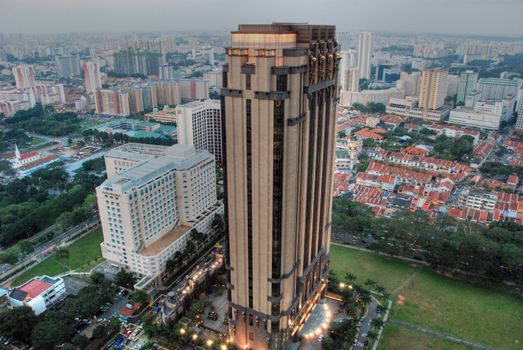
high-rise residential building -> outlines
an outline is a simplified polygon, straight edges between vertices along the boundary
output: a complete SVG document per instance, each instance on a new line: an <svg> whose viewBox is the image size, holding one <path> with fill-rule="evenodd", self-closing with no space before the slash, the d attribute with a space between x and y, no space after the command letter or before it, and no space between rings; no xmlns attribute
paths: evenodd
<svg viewBox="0 0 523 350"><path fill-rule="evenodd" d="M518 99L517 110L516 110L518 115L515 127L516 130L520 132L523 131L523 84L520 90L522 93L518 95Z"/></svg>
<svg viewBox="0 0 523 350"><path fill-rule="evenodd" d="M222 87L222 77L223 73L221 68L217 68L205 73L204 74L203 78L209 82L209 86L211 87L220 88Z"/></svg>
<svg viewBox="0 0 523 350"><path fill-rule="evenodd" d="M487 100L501 100L509 95L516 96L518 92L519 84L517 80L513 80L496 78L482 78L478 80L477 88L481 94L481 98Z"/></svg>
<svg viewBox="0 0 523 350"><path fill-rule="evenodd" d="M78 56L56 56L55 60L57 72L58 77L63 78L69 78L76 77L81 75L80 64L80 60Z"/></svg>
<svg viewBox="0 0 523 350"><path fill-rule="evenodd" d="M112 263L125 268L144 277L144 281L163 273L167 261L178 251L184 249L193 229L208 235L212 232L211 227L215 215L223 213L223 204L216 199L215 166L214 156L203 150L198 150L186 145L176 145L169 147L129 143L111 150L105 157L108 179L96 189L104 240L101 245L103 257Z"/></svg>
<svg viewBox="0 0 523 350"><path fill-rule="evenodd" d="M95 98L96 114L102 114L118 116L126 116L130 114L129 100L129 96L128 92L124 91L119 91L115 89L98 89L95 93Z"/></svg>
<svg viewBox="0 0 523 350"><path fill-rule="evenodd" d="M207 99L209 98L209 81L202 79L198 79L193 78L193 79L179 79L180 89L180 96L183 102L187 102L196 100Z"/></svg>
<svg viewBox="0 0 523 350"><path fill-rule="evenodd" d="M341 77L340 84L342 87L340 93L340 104L343 106L352 106L354 102L353 99L355 92L359 92L359 83L360 75L359 68L355 67L356 68L350 68L346 69L341 73Z"/></svg>
<svg viewBox="0 0 523 350"><path fill-rule="evenodd" d="M158 105L168 105L173 106L178 104L181 102L180 87L179 83L177 81L169 80L161 80L156 83L157 99Z"/></svg>
<svg viewBox="0 0 523 350"><path fill-rule="evenodd" d="M82 64L82 67L84 75L84 81L86 90L89 94L93 93L98 89L102 88L100 69L100 65L98 61L87 61Z"/></svg>
<svg viewBox="0 0 523 350"><path fill-rule="evenodd" d="M215 156L217 162L222 163L222 139L221 116L221 110L220 101L214 100L205 100L203 101L195 101L178 106L176 110L178 143L194 146L197 149L202 149L208 151Z"/></svg>
<svg viewBox="0 0 523 350"><path fill-rule="evenodd" d="M371 79L371 67L372 45L372 34L368 32L364 32L359 34L358 48L358 66L360 70L360 78Z"/></svg>
<svg viewBox="0 0 523 350"><path fill-rule="evenodd" d="M176 74L175 67L176 66L168 64L164 64L160 66L159 71L159 78L162 80L172 80L176 78Z"/></svg>
<svg viewBox="0 0 523 350"><path fill-rule="evenodd" d="M460 72L459 84L458 87L456 103L459 104L464 104L466 96L472 91L476 89L479 75L477 72L471 70L468 70Z"/></svg>
<svg viewBox="0 0 523 350"><path fill-rule="evenodd" d="M35 81L35 71L33 65L18 65L12 68L12 72L15 79L16 87L18 89L23 89L34 88L36 84Z"/></svg>
<svg viewBox="0 0 523 350"><path fill-rule="evenodd" d="M425 110L437 110L445 104L445 99L447 95L448 83L448 69L438 68L423 69L420 85L419 104L420 109Z"/></svg>
<svg viewBox="0 0 523 350"><path fill-rule="evenodd" d="M121 51L114 53L114 68L115 72L129 75L136 74L141 74L146 76L151 75L159 75L159 71L162 58L162 54L157 52L143 51L136 51L132 49Z"/></svg>
<svg viewBox="0 0 523 350"><path fill-rule="evenodd" d="M228 290L229 306L229 335L234 345L241 349L287 349L291 339L297 337L301 327L326 288L329 259L329 251L338 75L338 49L334 26L275 23L271 25L240 25L238 31L232 32L231 47L226 49L226 60L222 93L222 115L226 212Z"/></svg>

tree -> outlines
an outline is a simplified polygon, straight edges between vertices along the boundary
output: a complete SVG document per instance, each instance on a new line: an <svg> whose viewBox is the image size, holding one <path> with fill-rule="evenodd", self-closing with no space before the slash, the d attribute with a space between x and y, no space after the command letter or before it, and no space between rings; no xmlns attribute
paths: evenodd
<svg viewBox="0 0 523 350"><path fill-rule="evenodd" d="M27 255L33 252L34 250L34 243L30 241L26 240L24 240L19 242L19 247L21 252L25 255Z"/></svg>
<svg viewBox="0 0 523 350"><path fill-rule="evenodd" d="M374 328L378 329L382 327L384 324L383 320L379 318L374 318L371 320L371 324L372 324Z"/></svg>
<svg viewBox="0 0 523 350"><path fill-rule="evenodd" d="M30 339L34 349L43 350L50 350L58 345L69 341L74 333L73 322L61 312L48 312L44 319L37 324L32 331Z"/></svg>
<svg viewBox="0 0 523 350"><path fill-rule="evenodd" d="M134 285L136 281L132 274L122 269L120 269L116 275L115 278L115 284L116 284L123 287L130 288Z"/></svg>
<svg viewBox="0 0 523 350"><path fill-rule="evenodd" d="M108 332L106 327L103 325L98 325L93 331L93 338L98 339L103 339L106 337Z"/></svg>
<svg viewBox="0 0 523 350"><path fill-rule="evenodd" d="M91 281L96 285L100 285L101 283L105 281L105 276L103 273L99 272L93 272L90 277Z"/></svg>
<svg viewBox="0 0 523 350"><path fill-rule="evenodd" d="M219 230L223 230L223 224L224 226L223 217L219 214L215 214L212 224L212 228L216 230L219 229Z"/></svg>
<svg viewBox="0 0 523 350"><path fill-rule="evenodd" d="M22 342L27 343L30 338L31 332L36 325L38 320L32 309L26 305L12 309L5 309L0 312L0 335L17 340Z"/></svg>
<svg viewBox="0 0 523 350"><path fill-rule="evenodd" d="M142 291L135 291L137 292L133 293L131 299L132 297L133 302L140 304L141 304L145 303L148 299L148 294Z"/></svg>
<svg viewBox="0 0 523 350"><path fill-rule="evenodd" d="M75 336L74 337L72 340L72 344L81 349L82 349L86 348L89 343L89 340L85 335L79 334Z"/></svg>

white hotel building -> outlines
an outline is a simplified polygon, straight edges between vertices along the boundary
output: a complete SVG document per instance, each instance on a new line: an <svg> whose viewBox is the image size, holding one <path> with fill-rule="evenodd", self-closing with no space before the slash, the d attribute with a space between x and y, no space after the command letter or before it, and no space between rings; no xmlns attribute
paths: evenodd
<svg viewBox="0 0 523 350"><path fill-rule="evenodd" d="M104 237L104 241L101 245L103 256L113 264L120 266L146 277L154 277L164 271L166 262L175 252L184 248L190 236L190 231L194 229L207 234L211 231L212 222L216 214L223 214L223 203L217 200L215 180L215 163L214 156L203 150L196 150L190 146L178 144L170 147L138 144L130 143L111 150L105 157L108 179L97 188L97 196Z"/></svg>

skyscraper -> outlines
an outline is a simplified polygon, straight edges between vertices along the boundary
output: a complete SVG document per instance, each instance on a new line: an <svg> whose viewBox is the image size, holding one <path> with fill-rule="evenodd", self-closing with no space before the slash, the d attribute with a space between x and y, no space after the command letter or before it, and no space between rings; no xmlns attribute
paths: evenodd
<svg viewBox="0 0 523 350"><path fill-rule="evenodd" d="M13 77L14 76L17 89L21 89L34 88L36 84L35 81L35 74L34 67L30 65L18 65L12 68Z"/></svg>
<svg viewBox="0 0 523 350"><path fill-rule="evenodd" d="M100 64L96 61L85 61L82 65L84 76L84 81L87 93L91 94L102 87L100 72Z"/></svg>
<svg viewBox="0 0 523 350"><path fill-rule="evenodd" d="M465 97L472 91L476 89L477 84L479 75L478 73L471 70L461 71L459 78L459 83L458 87L456 103L465 103Z"/></svg>
<svg viewBox="0 0 523 350"><path fill-rule="evenodd" d="M448 69L438 68L423 69L420 86L419 107L424 110L436 110L444 105L445 99L447 94L448 82Z"/></svg>
<svg viewBox="0 0 523 350"><path fill-rule="evenodd" d="M58 77L63 78L71 78L76 76L80 76L80 60L78 56L56 56L55 60L57 72Z"/></svg>
<svg viewBox="0 0 523 350"><path fill-rule="evenodd" d="M238 31L232 32L232 46L226 49L222 94L222 115L226 212L228 289L230 326L230 336L234 344L241 349L287 349L290 341L297 333L325 289L329 259L332 183L339 58L334 26L275 23L271 25L240 25Z"/></svg>
<svg viewBox="0 0 523 350"><path fill-rule="evenodd" d="M359 34L358 48L358 66L360 70L360 78L370 79L371 75L371 59L372 51L371 53L372 43L372 34L368 32L364 32Z"/></svg>

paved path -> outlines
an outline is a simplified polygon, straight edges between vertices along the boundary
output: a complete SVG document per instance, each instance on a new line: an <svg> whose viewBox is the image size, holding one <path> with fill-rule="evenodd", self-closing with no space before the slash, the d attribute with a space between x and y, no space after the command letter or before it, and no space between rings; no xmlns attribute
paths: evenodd
<svg viewBox="0 0 523 350"><path fill-rule="evenodd" d="M414 272L405 280L397 287L391 292L391 296L392 294L393 296L399 292L401 290L408 285L417 274L417 272Z"/></svg>
<svg viewBox="0 0 523 350"><path fill-rule="evenodd" d="M475 349L484 350L494 350L494 348L481 344L470 341L466 339L461 338L438 331L426 328L407 322L399 320L391 319L390 318L389 322L400 326L414 330L419 332L424 333L437 337L451 341L457 343L466 345L471 347Z"/></svg>

